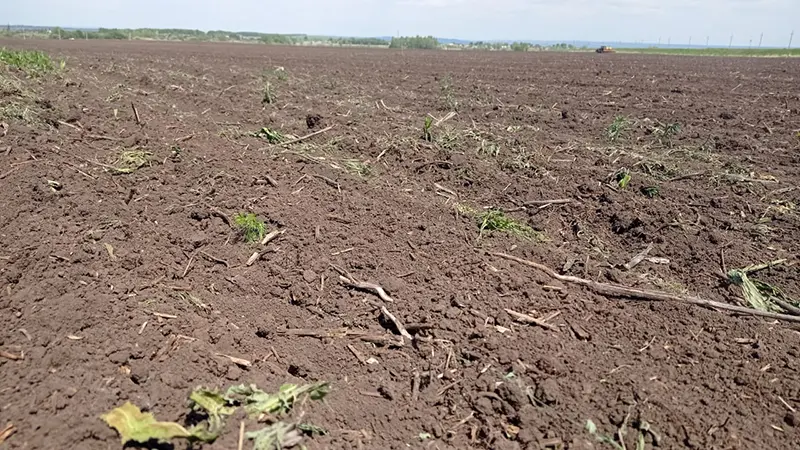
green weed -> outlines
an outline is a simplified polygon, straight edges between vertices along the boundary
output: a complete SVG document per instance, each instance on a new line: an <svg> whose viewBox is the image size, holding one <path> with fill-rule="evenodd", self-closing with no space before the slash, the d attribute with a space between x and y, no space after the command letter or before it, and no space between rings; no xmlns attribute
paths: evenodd
<svg viewBox="0 0 800 450"><path fill-rule="evenodd" d="M267 104L271 104L275 101L275 97L273 91L272 84L267 80L264 85L263 90L262 103Z"/></svg>
<svg viewBox="0 0 800 450"><path fill-rule="evenodd" d="M258 219L256 215L252 213L239 213L234 218L234 223L239 230L245 242L251 243L259 241L264 238L266 231L266 226L264 222Z"/></svg>
<svg viewBox="0 0 800 450"><path fill-rule="evenodd" d="M423 127L423 133L422 137L425 141L432 142L433 140L432 131L433 120L430 116L426 116Z"/></svg>
<svg viewBox="0 0 800 450"><path fill-rule="evenodd" d="M12 101L0 106L0 120L19 120L26 123L32 123L36 121L36 115L32 108L13 101Z"/></svg>
<svg viewBox="0 0 800 450"><path fill-rule="evenodd" d="M673 144L673 139L681 130L681 126L676 123L663 124L659 122L652 130L653 138L661 145L665 147L672 148Z"/></svg>
<svg viewBox="0 0 800 450"><path fill-rule="evenodd" d="M649 198L654 198L660 195L660 190L658 186L646 186L641 188L641 190L642 194Z"/></svg>
<svg viewBox="0 0 800 450"><path fill-rule="evenodd" d="M465 205L457 205L456 208L459 214L475 218L479 228L479 240L486 231L495 231L507 233L530 241L545 241L546 237L541 233L505 215L502 211L491 209L480 213Z"/></svg>
<svg viewBox="0 0 800 450"><path fill-rule="evenodd" d="M440 88L442 100L447 110L457 111L459 106L458 101L455 97L453 90L453 82L451 77L449 74L440 79Z"/></svg>
<svg viewBox="0 0 800 450"><path fill-rule="evenodd" d="M121 153L113 166L114 171L119 174L128 174L132 173L146 165L148 165L153 155L149 152L141 150L128 150Z"/></svg>
<svg viewBox="0 0 800 450"><path fill-rule="evenodd" d="M286 138L283 134L278 131L271 129L267 127L263 127L258 131L253 133L252 136L262 138L266 140L272 144L278 144L284 141Z"/></svg>
<svg viewBox="0 0 800 450"><path fill-rule="evenodd" d="M65 62L61 61L57 67L50 57L44 52L33 50L14 50L3 48L0 51L0 61L6 65L20 69L30 76L40 76L46 74L55 72L60 69L63 70L65 66Z"/></svg>
<svg viewBox="0 0 800 450"><path fill-rule="evenodd" d="M273 104L276 100L276 94L275 83L272 81L284 82L288 79L288 75L283 67L277 67L271 71L265 72L262 77L263 81L262 94L262 104Z"/></svg>
<svg viewBox="0 0 800 450"><path fill-rule="evenodd" d="M614 173L611 178L619 187L623 189L627 187L631 180L631 175L629 170L625 168L621 168Z"/></svg>
<svg viewBox="0 0 800 450"><path fill-rule="evenodd" d="M366 177L371 175L372 171L371 167L365 163L357 160L345 160L342 164L347 171L362 177Z"/></svg>
<svg viewBox="0 0 800 450"><path fill-rule="evenodd" d="M606 135L609 141L614 142L621 138L624 134L630 125L628 119L623 116L616 116L613 122L609 126L606 131Z"/></svg>

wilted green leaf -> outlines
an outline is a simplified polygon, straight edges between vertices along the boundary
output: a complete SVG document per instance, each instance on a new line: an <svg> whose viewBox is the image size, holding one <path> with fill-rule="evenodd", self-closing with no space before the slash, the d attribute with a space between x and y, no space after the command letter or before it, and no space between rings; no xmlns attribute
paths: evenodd
<svg viewBox="0 0 800 450"><path fill-rule="evenodd" d="M597 433L597 428L595 423L590 419L588 419L586 423L585 427L588 432L593 435Z"/></svg>
<svg viewBox="0 0 800 450"><path fill-rule="evenodd" d="M242 404L249 416L253 417L262 414L284 414L289 412L295 403L301 396L306 395L315 400L323 398L329 391L329 386L326 381L300 386L288 383L281 386L278 393L274 394L267 393L253 385L240 385L229 388L225 396L228 400Z"/></svg>
<svg viewBox="0 0 800 450"><path fill-rule="evenodd" d="M297 429L301 431L310 436L317 435L321 436L329 434L327 430L321 427L319 427L309 423L301 423L297 425Z"/></svg>
<svg viewBox="0 0 800 450"><path fill-rule="evenodd" d="M244 435L249 439L253 441L253 446L254 450L279 450L294 447L302 441L303 437L301 433L293 425L282 422L277 422L261 430L253 432L249 432Z"/></svg>
<svg viewBox="0 0 800 450"><path fill-rule="evenodd" d="M189 438L193 435L182 426L173 422L158 422L151 413L142 413L138 407L127 401L123 406L114 409L101 417L108 425L117 430L120 435L123 444L130 442L145 443L152 440L165 443L174 438Z"/></svg>
<svg viewBox="0 0 800 450"><path fill-rule="evenodd" d="M218 433L224 427L224 417L231 415L235 412L235 407L226 405L228 402L223 394L219 392L201 388L196 388L190 395L190 400L194 402L193 409L197 411L199 410L204 412L208 415L209 421L209 430L213 433Z"/></svg>
<svg viewBox="0 0 800 450"><path fill-rule="evenodd" d="M422 441L424 441L429 439L433 436L429 433L419 433L418 438Z"/></svg>

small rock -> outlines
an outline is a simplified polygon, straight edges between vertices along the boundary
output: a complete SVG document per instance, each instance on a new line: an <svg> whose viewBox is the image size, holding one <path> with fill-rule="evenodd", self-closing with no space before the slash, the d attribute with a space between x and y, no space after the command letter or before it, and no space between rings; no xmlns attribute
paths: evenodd
<svg viewBox="0 0 800 450"><path fill-rule="evenodd" d="M497 394L511 405L515 410L519 410L524 405L529 403L528 398L518 384L514 382L506 382L499 386L497 390Z"/></svg>
<svg viewBox="0 0 800 450"><path fill-rule="evenodd" d="M190 217L191 219L199 221L204 220L209 218L209 212L205 211L198 210L196 211L191 212Z"/></svg>
<svg viewBox="0 0 800 450"><path fill-rule="evenodd" d="M189 241L195 249L200 247L204 245L208 242L208 238L205 233L201 232L196 232L189 237Z"/></svg>
<svg viewBox="0 0 800 450"><path fill-rule="evenodd" d="M486 397L481 397L474 403L474 407L477 411L485 416L489 417L494 415L494 409L492 403L490 399Z"/></svg>
<svg viewBox="0 0 800 450"><path fill-rule="evenodd" d="M228 380L233 381L238 381L242 375L243 371L239 367L234 364L231 364L228 368L225 376Z"/></svg>
<svg viewBox="0 0 800 450"><path fill-rule="evenodd" d="M113 363L119 365L126 364L130 357L130 352L126 350L120 350L115 352L114 352L109 355L109 360Z"/></svg>
<svg viewBox="0 0 800 450"><path fill-rule="evenodd" d="M184 389L187 387L186 380L182 377L177 375L170 372L163 372L160 377L161 381L166 385L175 389Z"/></svg>
<svg viewBox="0 0 800 450"><path fill-rule="evenodd" d="M545 404L550 405L558 403L561 396L560 388L557 381L552 378L548 378L537 385L534 394L535 398Z"/></svg>
<svg viewBox="0 0 800 450"><path fill-rule="evenodd" d="M133 383L139 385L146 383L149 378L149 371L141 364L133 364L131 368L130 378Z"/></svg>
<svg viewBox="0 0 800 450"><path fill-rule="evenodd" d="M726 111L724 111L718 116L724 120L730 120L735 119L735 115L733 113Z"/></svg>
<svg viewBox="0 0 800 450"><path fill-rule="evenodd" d="M583 341L591 341L592 337L591 334L586 331L580 326L573 323L569 323L570 328L573 332L576 338Z"/></svg>
<svg viewBox="0 0 800 450"><path fill-rule="evenodd" d="M320 280L318 276L314 271L309 269L310 270L304 270L302 275L304 280L308 283L314 283Z"/></svg>
<svg viewBox="0 0 800 450"><path fill-rule="evenodd" d="M789 426L793 427L797 427L799 422L798 418L798 414L795 412L787 412L785 416L784 417L784 423Z"/></svg>
<svg viewBox="0 0 800 450"><path fill-rule="evenodd" d="M105 233L101 230L91 230L87 232L86 232L85 236L86 240L91 240L98 241L102 239Z"/></svg>
<svg viewBox="0 0 800 450"><path fill-rule="evenodd" d="M392 401L395 397L395 396L392 390L386 385L382 385L378 387L378 391L382 396L388 400Z"/></svg>

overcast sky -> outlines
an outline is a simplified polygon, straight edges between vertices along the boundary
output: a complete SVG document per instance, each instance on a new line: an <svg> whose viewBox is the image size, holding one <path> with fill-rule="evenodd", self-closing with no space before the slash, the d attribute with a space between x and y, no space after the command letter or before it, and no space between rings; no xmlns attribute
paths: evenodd
<svg viewBox="0 0 800 450"><path fill-rule="evenodd" d="M660 36L662 42L683 43L704 44L707 36L711 43L727 45L732 34L734 45L757 45L763 31L763 46L787 46L792 29L800 23L800 0L0 0L0 20L13 24L88 27L126 27L181 28L357 36L422 35L477 40L506 39L657 42ZM800 47L800 37L793 42Z"/></svg>

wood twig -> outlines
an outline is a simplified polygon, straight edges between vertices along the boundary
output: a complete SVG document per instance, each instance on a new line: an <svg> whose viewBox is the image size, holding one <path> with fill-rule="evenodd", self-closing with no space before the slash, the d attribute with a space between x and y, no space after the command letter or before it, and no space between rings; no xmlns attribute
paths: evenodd
<svg viewBox="0 0 800 450"><path fill-rule="evenodd" d="M5 350L0 350L0 357L5 358L11 360L20 360L24 359L24 355L22 354L16 354L4 351Z"/></svg>
<svg viewBox="0 0 800 450"><path fill-rule="evenodd" d="M240 424L237 449L239 450L243 450L245 433L245 422L243 419L240 423Z"/></svg>
<svg viewBox="0 0 800 450"><path fill-rule="evenodd" d="M338 190L342 189L341 188L340 184L334 180L328 177L322 175L316 174L312 174L313 176L322 180L327 184L332 187Z"/></svg>
<svg viewBox="0 0 800 450"><path fill-rule="evenodd" d="M0 431L0 444L2 444L12 435L17 431L17 429L12 423L8 423L2 431Z"/></svg>
<svg viewBox="0 0 800 450"><path fill-rule="evenodd" d="M565 198L565 199L542 200L538 200L528 201L523 203L524 206L542 206L554 204L565 204L570 203L574 200Z"/></svg>
<svg viewBox="0 0 800 450"><path fill-rule="evenodd" d="M780 307L785 310L787 314L794 316L800 316L800 308L793 305L778 298L774 298L770 299Z"/></svg>
<svg viewBox="0 0 800 450"><path fill-rule="evenodd" d="M82 129L82 128L64 121L58 120L57 122L61 125L67 126L76 130L81 131Z"/></svg>
<svg viewBox="0 0 800 450"><path fill-rule="evenodd" d="M137 109L134 103L132 102L131 101L131 106L134 114L135 120L136 123L140 125L141 125L141 122L139 114Z"/></svg>
<svg viewBox="0 0 800 450"><path fill-rule="evenodd" d="M332 129L333 125L327 127L322 129L300 137L281 143L281 145L286 146L303 141L315 136L326 132Z"/></svg>
<svg viewBox="0 0 800 450"><path fill-rule="evenodd" d="M403 325L385 306L381 306L381 310L384 316L386 316L390 321L394 323L394 324L402 336L413 342L413 337L406 329Z"/></svg>
<svg viewBox="0 0 800 450"><path fill-rule="evenodd" d="M384 346L390 346L401 347L405 344L402 339L398 340L394 335L380 335L364 331L350 330L346 328L341 329L323 330L301 329L289 329L277 331L279 334L308 337L313 337L319 339L345 338L351 337L356 338L362 341Z"/></svg>
<svg viewBox="0 0 800 450"><path fill-rule="evenodd" d="M252 363L248 360L220 353L216 353L217 356L224 357L226 358L236 365L248 368L252 366Z"/></svg>
<svg viewBox="0 0 800 450"><path fill-rule="evenodd" d="M219 258L215 257L212 255L204 251L200 251L200 253L208 259L214 262L225 265L227 269L231 267L230 266L228 262Z"/></svg>
<svg viewBox="0 0 800 450"><path fill-rule="evenodd" d="M648 255L653 248L653 244L651 242L643 251L633 257L628 263L624 264L624 268L627 270L631 270L643 261Z"/></svg>
<svg viewBox="0 0 800 450"><path fill-rule="evenodd" d="M519 263L539 270L560 281L586 286L596 293L604 296L623 297L642 300L657 301L670 301L714 308L745 314L797 323L800 323L800 317L784 314L768 312L704 299L697 297L686 297L655 291L632 288L625 286L615 285L597 282L579 277L560 275L547 266L503 253L487 252L491 255Z"/></svg>
<svg viewBox="0 0 800 450"><path fill-rule="evenodd" d="M182 279L185 278L188 273L192 263L194 260L196 253L196 252L191 255L183 273L180 278Z"/></svg>
<svg viewBox="0 0 800 450"><path fill-rule="evenodd" d="M281 235L285 233L285 230L274 230L266 235L262 240L260 243L263 246L267 245L267 244Z"/></svg>
<svg viewBox="0 0 800 450"><path fill-rule="evenodd" d="M525 323L538 325L538 326L549 329L554 331L558 331L557 327L540 319L535 318L529 315L517 312L509 309L505 309L506 312L517 320Z"/></svg>
<svg viewBox="0 0 800 450"><path fill-rule="evenodd" d="M382 287L376 284L364 282L356 281L355 279L340 275L339 280L344 284L348 286L356 289L365 290L373 293L379 296L383 300L390 303L394 303L394 301L385 291Z"/></svg>
<svg viewBox="0 0 800 450"><path fill-rule="evenodd" d="M88 134L86 137L97 140L106 140L115 141L120 142L118 141L122 141L125 139L120 138L102 135Z"/></svg>

